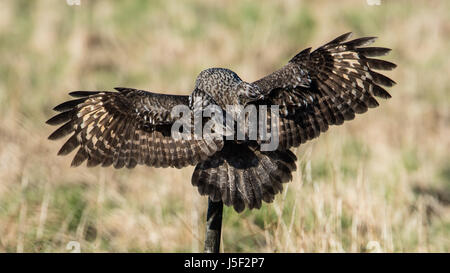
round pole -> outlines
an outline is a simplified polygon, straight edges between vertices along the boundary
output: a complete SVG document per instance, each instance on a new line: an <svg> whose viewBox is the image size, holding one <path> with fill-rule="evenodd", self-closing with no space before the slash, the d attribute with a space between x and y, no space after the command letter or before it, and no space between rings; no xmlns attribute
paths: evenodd
<svg viewBox="0 0 450 273"><path fill-rule="evenodd" d="M220 243L222 223L223 204L222 201L217 202L213 202L209 197L208 200L207 220L206 227L205 243L204 252L207 253L219 253L220 249Z"/></svg>

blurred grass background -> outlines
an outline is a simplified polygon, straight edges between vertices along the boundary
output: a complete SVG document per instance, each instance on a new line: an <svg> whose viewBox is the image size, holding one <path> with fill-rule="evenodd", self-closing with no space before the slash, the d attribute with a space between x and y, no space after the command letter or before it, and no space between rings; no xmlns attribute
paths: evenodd
<svg viewBox="0 0 450 273"><path fill-rule="evenodd" d="M43 122L53 115L51 108L69 98L67 92L74 90L109 90L116 86L134 87L157 92L187 94L191 92L197 74L207 67L227 67L237 72L244 80L253 81L281 66L301 49L311 46L316 47L347 31L354 31L354 37L365 35L380 37L375 45L391 47L394 51L386 58L398 64L398 69L388 73L398 84L389 91L394 98L343 126L331 128L329 132L296 150L299 160L294 179L271 205L264 204L261 210L238 214L228 207L224 212L222 252L355 252L450 251L450 78L450 2L442 0L400 1L381 0L381 6L369 6L365 0L327 1L106 1L81 0L81 6L70 6L64 1L3 0L0 6L0 252L65 252L68 241L80 241L82 252L202 252L207 198L200 196L189 182L193 167L180 170L138 167L134 170L70 168L71 156L58 158L55 154L64 141L50 142L47 137L53 129Z"/></svg>

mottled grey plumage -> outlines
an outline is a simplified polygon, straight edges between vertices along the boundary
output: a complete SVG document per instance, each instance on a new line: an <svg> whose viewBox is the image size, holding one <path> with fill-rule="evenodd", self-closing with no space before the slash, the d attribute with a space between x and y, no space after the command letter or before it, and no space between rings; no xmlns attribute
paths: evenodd
<svg viewBox="0 0 450 273"><path fill-rule="evenodd" d="M228 69L222 68L210 68L203 71L198 75L193 93L191 95L193 105L193 109L195 109L201 105L204 107L212 103L217 105L225 110L227 105L245 105L252 101L263 98L258 85L253 84L242 81L236 73Z"/></svg>
<svg viewBox="0 0 450 273"><path fill-rule="evenodd" d="M197 78L193 92L188 96L166 95L128 88L115 88L119 92L99 91L77 91L69 94L78 98L58 105L53 109L61 113L48 120L49 125L63 125L50 135L48 139L56 139L72 134L57 154L65 155L78 148L71 166L77 166L86 160L89 167L96 165L133 168L137 163L155 167L183 167L189 165L196 165L191 184L198 187L200 194L208 195L214 201L222 200L226 205L232 206L239 212L246 208L260 208L262 201L271 202L276 194L282 191L282 184L291 180L295 165L296 157L289 149L316 137L331 125L338 125L378 105L375 97L390 98L389 93L380 86L391 86L395 83L387 77L372 70L391 70L397 66L391 62L370 58L387 54L391 49L376 47L362 47L374 42L375 38L369 37L347 41L351 33L340 36L312 52L310 48L303 50L291 59L284 67L261 79L252 83L245 82L233 71L221 68L213 68L202 71ZM278 150L270 152L259 151L262 140L250 141L239 141L220 139L207 135L200 139L185 140L172 138L170 130L175 120L170 114L175 105L187 105L193 112L202 110L209 105L216 105L225 110L227 105L261 105L280 105L280 118L278 123L279 141Z"/></svg>

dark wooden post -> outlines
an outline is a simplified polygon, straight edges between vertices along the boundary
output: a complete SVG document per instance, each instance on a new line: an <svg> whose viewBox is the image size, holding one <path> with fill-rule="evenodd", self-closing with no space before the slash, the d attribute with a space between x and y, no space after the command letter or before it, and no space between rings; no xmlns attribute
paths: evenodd
<svg viewBox="0 0 450 273"><path fill-rule="evenodd" d="M204 252L207 253L219 253L220 249L221 230L222 226L223 202L221 201L217 202L213 202L209 197L208 200L208 204L207 217L206 230Z"/></svg>

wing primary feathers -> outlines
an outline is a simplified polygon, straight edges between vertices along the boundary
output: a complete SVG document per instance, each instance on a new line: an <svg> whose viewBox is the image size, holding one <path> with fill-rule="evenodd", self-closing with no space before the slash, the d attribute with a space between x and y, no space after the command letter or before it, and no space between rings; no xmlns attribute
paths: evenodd
<svg viewBox="0 0 450 273"><path fill-rule="evenodd" d="M53 117L46 121L46 124L53 125L59 125L68 121L72 118L74 112L72 110L68 110L68 111L63 112Z"/></svg>
<svg viewBox="0 0 450 273"><path fill-rule="evenodd" d="M372 87L372 92L374 96L380 97L384 99L388 99L392 97L391 96L386 90L381 87L377 85L371 85Z"/></svg>
<svg viewBox="0 0 450 273"><path fill-rule="evenodd" d="M328 129L330 125L340 125L345 121L354 119L356 114L361 114L379 105L375 97L386 99L392 96L382 87L391 87L396 83L392 79L373 70L390 70L397 68L395 64L388 61L371 58L385 55L391 51L389 48L368 46L375 42L376 37L365 37L349 40L351 33L345 33L311 52L309 48L298 53L282 68L253 83L263 90L265 95L264 101L257 102L254 104L272 104L280 106L279 139L279 146L285 149L298 146L306 141L314 138Z"/></svg>
<svg viewBox="0 0 450 273"><path fill-rule="evenodd" d="M69 134L74 130L72 121L70 121L65 124L52 133L48 138L50 140L56 140L65 136Z"/></svg>
<svg viewBox="0 0 450 273"><path fill-rule="evenodd" d="M108 92L106 91L73 91L69 93L70 96L75 97L87 97L89 96L98 94L102 92Z"/></svg>
<svg viewBox="0 0 450 273"><path fill-rule="evenodd" d="M174 140L169 133L173 121L169 115L173 106L181 104L188 106L189 100L187 96L159 94L137 89L117 87L118 92L102 91L78 91L70 92L71 96L76 98L57 105L54 109L58 114L46 121L47 125L60 125L48 138L54 140L67 136L73 133L58 151L58 155L66 155L79 147L78 151L73 159L72 166L77 166L87 160L87 166L91 167L99 165L106 166L113 165L117 168L125 167L132 168L139 164L144 164L157 167L175 167L179 168L196 164L221 148L224 145L209 146L207 142L202 139L198 140ZM202 149L193 149L198 146Z"/></svg>
<svg viewBox="0 0 450 273"><path fill-rule="evenodd" d="M349 39L352 35L352 32L348 32L344 34L343 34L329 42L324 45L323 47L328 47L326 46L338 44Z"/></svg>
<svg viewBox="0 0 450 273"><path fill-rule="evenodd" d="M54 111L63 112L70 110L71 110L78 105L86 100L86 98L82 98L80 99L70 100L65 102L58 105L53 108Z"/></svg>
<svg viewBox="0 0 450 273"><path fill-rule="evenodd" d="M391 62L383 60L376 59L372 59L366 58L368 59L361 59L367 64L368 64L371 69L384 70L392 70L397 67L397 65Z"/></svg>
<svg viewBox="0 0 450 273"><path fill-rule="evenodd" d="M342 45L346 46L348 48L352 48L356 47L365 46L374 43L377 38L378 37L364 37L356 39L343 43Z"/></svg>
<svg viewBox="0 0 450 273"><path fill-rule="evenodd" d="M80 165L88 158L88 154L87 153L84 149L83 147L80 147L78 151L72 161L71 166L72 167L76 167Z"/></svg>
<svg viewBox="0 0 450 273"><path fill-rule="evenodd" d="M370 57L375 57L387 55L391 50L392 49L381 47L365 47L363 48L356 48L355 51L359 53L361 56Z"/></svg>
<svg viewBox="0 0 450 273"><path fill-rule="evenodd" d="M67 155L79 146L80 146L80 144L77 138L77 135L75 134L68 139L58 152L58 155Z"/></svg>
<svg viewBox="0 0 450 273"><path fill-rule="evenodd" d="M379 73L372 71L370 73L371 77L372 75L372 80L377 84L379 84L384 86L391 87L396 84L395 81L394 81L386 76L383 75Z"/></svg>

